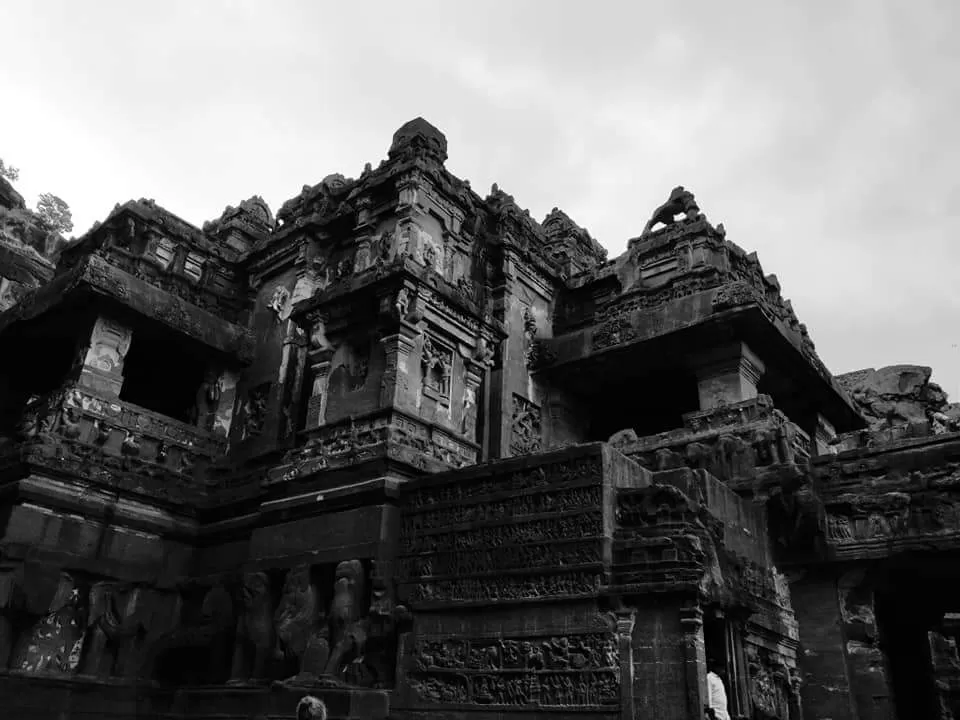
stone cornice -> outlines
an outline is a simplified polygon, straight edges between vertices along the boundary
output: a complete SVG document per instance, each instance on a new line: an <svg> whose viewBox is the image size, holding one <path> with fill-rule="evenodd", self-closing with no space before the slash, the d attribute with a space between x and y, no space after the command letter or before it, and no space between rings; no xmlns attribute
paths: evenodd
<svg viewBox="0 0 960 720"><path fill-rule="evenodd" d="M85 288L165 325L233 358L244 364L252 363L254 344L252 333L247 329L219 318L211 313L112 266L96 255L89 255L74 269L35 291L15 307L0 315L0 333L15 322L29 320L63 303L66 295L80 288Z"/></svg>

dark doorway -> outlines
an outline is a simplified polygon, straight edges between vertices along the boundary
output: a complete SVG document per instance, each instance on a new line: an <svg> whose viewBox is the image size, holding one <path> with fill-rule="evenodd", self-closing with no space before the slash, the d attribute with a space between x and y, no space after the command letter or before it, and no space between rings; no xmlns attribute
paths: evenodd
<svg viewBox="0 0 960 720"><path fill-rule="evenodd" d="M189 423L196 400L197 392L204 378L208 363L199 346L193 341L158 324L145 322L134 329L131 345L124 362L123 374L124 378L120 399L182 422Z"/></svg>
<svg viewBox="0 0 960 720"><path fill-rule="evenodd" d="M928 633L937 614L934 604L937 593L918 573L907 570L900 570L891 574L890 581L882 591L877 592L875 599L879 644L888 664L889 680L897 716L914 720L939 720L940 716L932 666Z"/></svg>

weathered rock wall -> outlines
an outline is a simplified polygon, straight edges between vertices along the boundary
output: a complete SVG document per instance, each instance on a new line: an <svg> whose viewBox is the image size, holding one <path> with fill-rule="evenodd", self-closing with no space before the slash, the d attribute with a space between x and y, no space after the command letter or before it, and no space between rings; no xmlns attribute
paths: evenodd
<svg viewBox="0 0 960 720"><path fill-rule="evenodd" d="M65 243L59 234L52 232L34 212L27 208L23 198L8 181L0 176L0 312L11 307L28 291L41 285L52 277L54 265L51 259Z"/></svg>
<svg viewBox="0 0 960 720"><path fill-rule="evenodd" d="M947 429L960 423L960 404L948 402L948 396L939 385L930 381L932 371L931 367L912 365L895 365L878 369L869 368L836 376L836 380L847 393L869 422L872 430L910 423L929 422L936 428Z"/></svg>

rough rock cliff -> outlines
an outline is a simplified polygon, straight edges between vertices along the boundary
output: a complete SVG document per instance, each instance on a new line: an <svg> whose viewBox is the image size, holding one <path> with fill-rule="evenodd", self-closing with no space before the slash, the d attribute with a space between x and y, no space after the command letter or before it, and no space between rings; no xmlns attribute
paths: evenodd
<svg viewBox="0 0 960 720"><path fill-rule="evenodd" d="M6 179L0 177L0 312L16 303L26 292L41 285L52 276L56 255L65 243L63 237L49 228L40 217L26 206L23 198Z"/></svg>
<svg viewBox="0 0 960 720"><path fill-rule="evenodd" d="M851 398L870 424L870 428L875 430L914 423L929 422L936 433L960 428L960 404L948 402L947 395L938 384L929 381L933 370L929 367L914 365L896 365L878 369L869 368L837 376L836 380Z"/></svg>

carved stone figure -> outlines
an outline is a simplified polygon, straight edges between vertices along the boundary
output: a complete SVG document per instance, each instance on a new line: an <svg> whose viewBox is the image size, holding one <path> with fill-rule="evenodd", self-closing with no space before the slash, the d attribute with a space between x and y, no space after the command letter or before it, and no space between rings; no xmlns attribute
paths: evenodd
<svg viewBox="0 0 960 720"><path fill-rule="evenodd" d="M668 226L674 224L676 215L684 214L688 220L694 219L699 216L700 211L693 194L688 191L681 185L672 190L667 201L655 210L651 218L647 223L641 235L647 235L658 222Z"/></svg>
<svg viewBox="0 0 960 720"><path fill-rule="evenodd" d="M195 402L192 412L192 421L204 429L208 430L212 429L214 418L223 392L221 383L218 373L214 370L208 370L205 374L204 379L197 391Z"/></svg>
<svg viewBox="0 0 960 720"><path fill-rule="evenodd" d="M90 608L83 660L81 667L84 673L101 677L122 676L131 670L130 662L137 648L132 647L143 633L144 628L136 612L141 602L142 589L138 586L125 587L117 582L97 582L90 588ZM118 607L122 602L123 610Z"/></svg>
<svg viewBox="0 0 960 720"><path fill-rule="evenodd" d="M343 561L337 566L336 575L329 615L331 631L331 652L326 670L328 676L339 678L347 665L355 659L362 657L366 643L368 632L361 603L365 593L365 572L362 564L359 560Z"/></svg>
<svg viewBox="0 0 960 720"><path fill-rule="evenodd" d="M494 356L494 350L487 340L487 339L481 336L477 341L477 345L474 354L474 360L480 364L486 366L488 366L492 364Z"/></svg>
<svg viewBox="0 0 960 720"><path fill-rule="evenodd" d="M265 679L267 662L274 645L273 604L269 576L263 571L244 574L241 589L242 601L241 610L238 617L230 683L240 683Z"/></svg>
<svg viewBox="0 0 960 720"><path fill-rule="evenodd" d="M290 306L290 292L284 287L280 286L275 289L268 306L269 310L275 314L278 322L284 320L289 316Z"/></svg>
<svg viewBox="0 0 960 720"><path fill-rule="evenodd" d="M315 683L323 673L329 658L329 633L321 599L312 579L310 565L301 565L290 570L285 580L280 603L274 616L277 644L275 654L297 662L298 673L287 679L286 683L297 685Z"/></svg>
<svg viewBox="0 0 960 720"><path fill-rule="evenodd" d="M318 350L323 350L331 348L331 344L326 335L325 324L323 318L317 318L311 327L309 339L312 347Z"/></svg>
<svg viewBox="0 0 960 720"><path fill-rule="evenodd" d="M410 300L409 291L405 286L398 291L394 305L398 315L401 319L406 318L409 312Z"/></svg>

